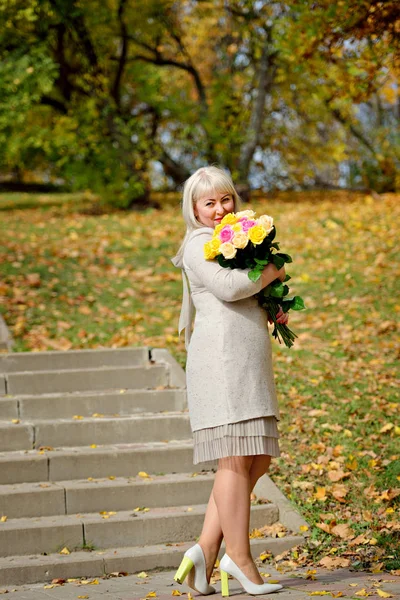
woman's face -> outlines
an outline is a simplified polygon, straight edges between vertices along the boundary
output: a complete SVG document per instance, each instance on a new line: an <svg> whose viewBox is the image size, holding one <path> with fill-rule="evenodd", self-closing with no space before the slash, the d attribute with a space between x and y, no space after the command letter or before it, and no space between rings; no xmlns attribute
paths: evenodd
<svg viewBox="0 0 400 600"><path fill-rule="evenodd" d="M204 226L215 228L215 226L219 224L224 216L229 213L234 211L234 200L232 194L226 193L213 192L200 198L194 205L194 213L198 221L200 221Z"/></svg>

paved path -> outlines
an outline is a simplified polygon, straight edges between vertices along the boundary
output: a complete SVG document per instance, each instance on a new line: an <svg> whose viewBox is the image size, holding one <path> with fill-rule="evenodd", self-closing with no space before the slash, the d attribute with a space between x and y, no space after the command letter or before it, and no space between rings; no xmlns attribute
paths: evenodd
<svg viewBox="0 0 400 600"><path fill-rule="evenodd" d="M178 596L173 595L174 590L180 591L182 600L190 600L189 589L184 583L181 587L173 581L174 571L150 572L145 580L135 575L105 579L90 579L82 582L74 581L52 587L41 584L32 584L14 588L0 589L0 595L11 600L84 600L137 600L155 598L159 600L169 600ZM376 600L385 597L400 598L400 577L386 573L373 574L369 573L352 572L346 569L340 569L332 571L316 568L315 580L305 578L308 569L304 569L282 573L267 565L263 565L261 572L271 574L266 580L278 580L285 587L269 598L279 600L307 600L311 597L323 598L315 592L330 592L326 598L350 598L357 600L368 596L372 600ZM230 597L240 600L251 597L246 594L235 580L230 580ZM220 583L216 582L217 593L211 597L215 600L221 600ZM192 598L202 598L197 593L192 592Z"/></svg>

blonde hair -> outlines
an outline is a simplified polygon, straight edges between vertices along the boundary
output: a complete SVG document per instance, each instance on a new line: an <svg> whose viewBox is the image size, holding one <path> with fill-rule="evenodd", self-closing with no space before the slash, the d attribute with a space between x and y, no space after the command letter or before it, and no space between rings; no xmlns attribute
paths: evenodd
<svg viewBox="0 0 400 600"><path fill-rule="evenodd" d="M203 227L205 225L198 221L194 213L194 206L199 199L210 193L228 193L232 195L234 203L234 212L239 210L241 200L234 186L231 176L224 170L216 166L207 166L199 169L188 178L184 184L183 190L182 207L182 212L184 220L186 224L186 233L182 243L174 260L174 265L182 267L183 252L187 241L191 233L196 229Z"/></svg>

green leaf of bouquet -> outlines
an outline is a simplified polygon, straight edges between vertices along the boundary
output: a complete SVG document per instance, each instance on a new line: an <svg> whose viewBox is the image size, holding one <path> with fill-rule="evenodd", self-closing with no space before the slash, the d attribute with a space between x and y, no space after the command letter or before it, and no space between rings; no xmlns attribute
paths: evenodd
<svg viewBox="0 0 400 600"><path fill-rule="evenodd" d="M228 268L232 268L232 261L228 260L221 254L220 253L217 257L217 259L221 267Z"/></svg>
<svg viewBox="0 0 400 600"><path fill-rule="evenodd" d="M284 286L282 282L280 282L276 284L272 284L270 290L270 295L274 297L278 297L281 298L284 294L284 288L288 286Z"/></svg>
<svg viewBox="0 0 400 600"><path fill-rule="evenodd" d="M272 257L272 261L277 268L278 269L282 268L284 266L285 262L285 260L277 254L273 254Z"/></svg>
<svg viewBox="0 0 400 600"><path fill-rule="evenodd" d="M264 266L268 264L269 263L269 259L268 258L262 259L254 258L255 262L259 265L263 265Z"/></svg>
<svg viewBox="0 0 400 600"><path fill-rule="evenodd" d="M274 249L279 250L279 243L277 242L275 242L271 244L271 247L276 248Z"/></svg>
<svg viewBox="0 0 400 600"><path fill-rule="evenodd" d="M251 281L256 282L258 281L261 276L262 270L256 267L256 268L249 271L248 276Z"/></svg>
<svg viewBox="0 0 400 600"><path fill-rule="evenodd" d="M292 277L288 274L286 274L286 276L284 280L284 282L289 281L291 278Z"/></svg>
<svg viewBox="0 0 400 600"><path fill-rule="evenodd" d="M274 239L276 235L276 230L274 225L273 228L269 234L268 233L266 240L268 237L269 241L275 240Z"/></svg>
<svg viewBox="0 0 400 600"><path fill-rule="evenodd" d="M283 258L285 263L291 263L292 261L292 259L290 255L283 253L278 253L275 255Z"/></svg>
<svg viewBox="0 0 400 600"><path fill-rule="evenodd" d="M303 299L299 296L295 296L292 300L292 304L291 308L294 310L302 310L306 308Z"/></svg>

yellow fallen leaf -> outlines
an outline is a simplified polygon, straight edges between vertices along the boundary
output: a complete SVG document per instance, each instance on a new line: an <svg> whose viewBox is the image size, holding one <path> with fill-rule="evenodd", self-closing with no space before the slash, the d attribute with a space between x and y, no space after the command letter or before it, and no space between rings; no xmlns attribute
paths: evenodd
<svg viewBox="0 0 400 600"><path fill-rule="evenodd" d="M387 423L380 429L379 433L385 433L389 431L394 428L394 424L392 423Z"/></svg>
<svg viewBox="0 0 400 600"><path fill-rule="evenodd" d="M270 584L279 584L280 582L279 580L275 580L271 579L267 582Z"/></svg>
<svg viewBox="0 0 400 600"><path fill-rule="evenodd" d="M142 477L143 478L150 478L150 477L146 472L142 471L140 471L139 473L138 471L138 476Z"/></svg>
<svg viewBox="0 0 400 600"><path fill-rule="evenodd" d="M94 448L92 449L97 448L97 445L96 444L92 444L91 443L90 448Z"/></svg>
<svg viewBox="0 0 400 600"><path fill-rule="evenodd" d="M108 476L108 479L111 480L115 480L116 478L117 477L110 475L112 476Z"/></svg>
<svg viewBox="0 0 400 600"><path fill-rule="evenodd" d="M69 549L66 547L64 547L60 552L60 554L67 555L71 554L70 553Z"/></svg>
<svg viewBox="0 0 400 600"><path fill-rule="evenodd" d="M45 585L44 588L45 589L51 589L55 587L55 585L53 584L47 584L49 585Z"/></svg>
<svg viewBox="0 0 400 600"><path fill-rule="evenodd" d="M78 420L80 420L84 418L83 416L79 415L75 415L74 414L73 419Z"/></svg>
<svg viewBox="0 0 400 600"><path fill-rule="evenodd" d="M171 594L171 595L176 596L180 596L182 595L180 591L178 590L173 590Z"/></svg>
<svg viewBox="0 0 400 600"><path fill-rule="evenodd" d="M300 529L300 531L304 532L309 530L309 527L306 525L301 525L299 529Z"/></svg>
<svg viewBox="0 0 400 600"><path fill-rule="evenodd" d="M188 596L188 600L193 600L193 597L189 591L187 595Z"/></svg>
<svg viewBox="0 0 400 600"><path fill-rule="evenodd" d="M259 555L259 559L262 561L265 561L266 559L271 557L271 554L269 553L262 553Z"/></svg>
<svg viewBox="0 0 400 600"><path fill-rule="evenodd" d="M187 512L189 512L193 511L193 507L188 507L187 510Z"/></svg>
<svg viewBox="0 0 400 600"><path fill-rule="evenodd" d="M7 516L3 515L2 517L1 515L0 522L6 522L7 520Z"/></svg>
<svg viewBox="0 0 400 600"><path fill-rule="evenodd" d="M260 575L263 577L268 578L272 576L268 573L260 572Z"/></svg>
<svg viewBox="0 0 400 600"><path fill-rule="evenodd" d="M335 598L341 597L343 596L343 592L340 591L335 593L333 592L331 592L332 597Z"/></svg>
<svg viewBox="0 0 400 600"><path fill-rule="evenodd" d="M89 582L90 585L99 585L99 581L97 579L93 579L95 580Z"/></svg>
<svg viewBox="0 0 400 600"><path fill-rule="evenodd" d="M137 574L137 577L142 578L143 578L143 579L148 577L148 574L145 572L139 572L141 573Z"/></svg>
<svg viewBox="0 0 400 600"><path fill-rule="evenodd" d="M315 576L317 572L316 569L308 569L306 573L306 579L315 580L316 580L316 578Z"/></svg>
<svg viewBox="0 0 400 600"><path fill-rule="evenodd" d="M381 588L377 588L376 590L378 595L382 598L392 598L393 596L393 595L380 589Z"/></svg>
<svg viewBox="0 0 400 600"><path fill-rule="evenodd" d="M324 590L320 591L316 591L308 593L309 596L316 596L331 595L331 592Z"/></svg>
<svg viewBox="0 0 400 600"><path fill-rule="evenodd" d="M80 595L79 594L78 599L83 599L81 600L85 599L87 599L90 597L87 595Z"/></svg>
<svg viewBox="0 0 400 600"><path fill-rule="evenodd" d="M146 598L156 598L157 596L155 591L153 591L149 592L146 596Z"/></svg>
<svg viewBox="0 0 400 600"><path fill-rule="evenodd" d="M314 493L314 497L316 500L323 501L327 500L326 492L326 488L324 487L317 487L317 490L315 494Z"/></svg>
<svg viewBox="0 0 400 600"><path fill-rule="evenodd" d="M18 419L12 419L12 423L15 424L19 424L20 422L20 420Z"/></svg>
<svg viewBox="0 0 400 600"><path fill-rule="evenodd" d="M363 597L367 597L367 596L371 595L371 594L367 592L365 588L362 589L355 593L355 596Z"/></svg>

